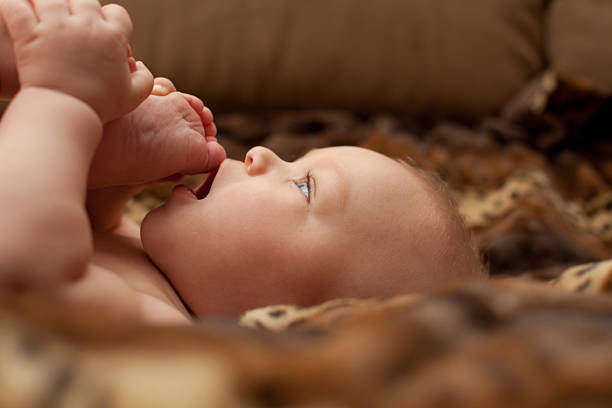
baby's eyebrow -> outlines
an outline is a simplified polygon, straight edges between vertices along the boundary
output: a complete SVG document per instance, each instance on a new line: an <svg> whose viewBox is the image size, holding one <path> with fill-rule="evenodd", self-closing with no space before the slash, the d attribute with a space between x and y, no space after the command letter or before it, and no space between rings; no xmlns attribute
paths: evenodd
<svg viewBox="0 0 612 408"><path fill-rule="evenodd" d="M349 205L350 191L351 187L344 172L337 164L332 162L331 166L334 170L337 184L338 182L337 190L338 190L336 198L337 198L340 211L344 211Z"/></svg>
<svg viewBox="0 0 612 408"><path fill-rule="evenodd" d="M349 205L350 191L350 187L345 174L338 164L328 158L317 162L316 167L321 170L331 171L333 175L331 179L327 176L331 174L325 174L320 177L315 178L315 198L318 202L332 200L338 211L343 211ZM318 148L312 148L302 156L299 160L313 154L322 149ZM325 198L317 199L322 191Z"/></svg>
<svg viewBox="0 0 612 408"><path fill-rule="evenodd" d="M319 198L318 194L321 193L322 198L317 201L321 202L325 202L327 207L332 207L339 212L343 212L349 205L351 190L347 177L343 169L334 161L327 158L319 162L318 169L322 171L318 174L321 176L316 178L316 187L315 196Z"/></svg>

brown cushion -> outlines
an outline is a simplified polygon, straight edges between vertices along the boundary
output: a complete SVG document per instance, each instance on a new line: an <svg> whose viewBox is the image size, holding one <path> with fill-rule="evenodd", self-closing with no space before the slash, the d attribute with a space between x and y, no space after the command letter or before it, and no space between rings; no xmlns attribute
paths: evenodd
<svg viewBox="0 0 612 408"><path fill-rule="evenodd" d="M181 89L196 93L214 108L328 107L364 110L391 110L421 115L445 114L473 118L496 111L505 101L542 68L544 0L319 0L297 1L275 0L121 0L135 21L134 47L136 56L144 60L156 74L170 77Z"/></svg>
<svg viewBox="0 0 612 408"><path fill-rule="evenodd" d="M548 20L547 39L552 68L561 75L585 80L597 88L605 92L612 92L612 0L556 0L552 6Z"/></svg>

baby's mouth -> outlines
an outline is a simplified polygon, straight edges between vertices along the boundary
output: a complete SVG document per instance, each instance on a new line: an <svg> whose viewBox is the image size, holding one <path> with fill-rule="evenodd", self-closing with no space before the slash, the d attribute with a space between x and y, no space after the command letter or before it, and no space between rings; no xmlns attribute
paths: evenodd
<svg viewBox="0 0 612 408"><path fill-rule="evenodd" d="M198 200L202 200L202 199L206 198L210 191L215 178L219 170L219 166L210 172L207 178L203 184L197 189L196 193L195 193Z"/></svg>

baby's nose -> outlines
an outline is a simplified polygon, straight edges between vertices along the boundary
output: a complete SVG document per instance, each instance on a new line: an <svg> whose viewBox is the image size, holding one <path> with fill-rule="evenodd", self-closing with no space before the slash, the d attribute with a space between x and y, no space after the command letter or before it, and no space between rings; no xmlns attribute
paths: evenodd
<svg viewBox="0 0 612 408"><path fill-rule="evenodd" d="M248 151L245 157L245 165L247 173L252 176L263 174L275 166L284 162L273 152L269 149L261 146L256 146Z"/></svg>

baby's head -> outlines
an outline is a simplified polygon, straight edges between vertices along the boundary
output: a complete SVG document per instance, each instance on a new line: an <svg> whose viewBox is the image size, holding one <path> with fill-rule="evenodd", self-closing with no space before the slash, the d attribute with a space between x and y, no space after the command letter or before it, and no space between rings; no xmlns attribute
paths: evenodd
<svg viewBox="0 0 612 408"><path fill-rule="evenodd" d="M310 305L329 299L343 297L384 297L404 293L434 289L454 280L482 277L482 269L459 217L446 194L438 185L413 167L368 150L355 147L337 147L314 150L294 162L285 162L268 149L258 146L248 152L244 161L224 160L209 190L205 183L195 196L188 188L177 188L164 205L148 214L142 225L142 240L146 251L154 262L165 274L195 315L238 314L251 308L274 304Z"/></svg>

